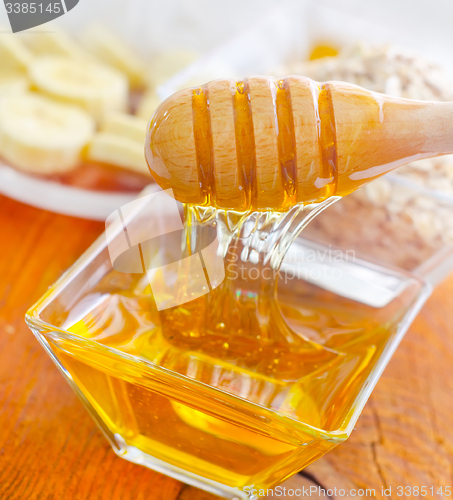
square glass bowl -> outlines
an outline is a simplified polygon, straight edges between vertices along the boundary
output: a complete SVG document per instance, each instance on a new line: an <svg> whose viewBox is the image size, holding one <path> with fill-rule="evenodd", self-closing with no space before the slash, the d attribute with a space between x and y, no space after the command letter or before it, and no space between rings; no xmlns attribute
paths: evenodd
<svg viewBox="0 0 453 500"><path fill-rule="evenodd" d="M122 273L112 268L107 239L104 233L26 314L26 322L84 404L111 444L116 455L229 499L246 499L248 488L272 488L348 438L370 394L389 359L431 291L429 284L409 273L379 266L302 239L292 245L282 265L278 289L279 307L288 325L321 353L336 353L343 362L296 367L303 374L289 385L251 370L239 373L234 362L217 359L215 354L203 352L203 344L182 350L167 339L163 342L157 331L159 312L144 305L152 303L152 295L141 284L148 275L144 273ZM83 334L77 325L97 316L101 318L96 338ZM157 254L171 253L177 246L174 239L161 238ZM130 345L145 345L141 355L131 353ZM200 370L211 377L200 376Z"/></svg>

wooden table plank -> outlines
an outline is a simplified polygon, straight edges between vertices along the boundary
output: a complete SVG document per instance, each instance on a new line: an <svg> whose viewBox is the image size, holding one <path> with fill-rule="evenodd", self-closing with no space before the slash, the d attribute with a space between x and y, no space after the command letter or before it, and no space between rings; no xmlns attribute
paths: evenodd
<svg viewBox="0 0 453 500"><path fill-rule="evenodd" d="M15 202L0 196L0 500L177 500L211 500L215 497L118 458L53 364L26 326L23 319L25 312L102 231L103 224L48 213ZM377 386L350 440L307 469L307 477L300 480L306 484L320 484L326 488L375 488L379 499L382 486L430 485L441 486L452 484L453 446L453 337L450 317L453 307L453 277L438 288L412 326ZM394 491L391 498L399 498Z"/></svg>

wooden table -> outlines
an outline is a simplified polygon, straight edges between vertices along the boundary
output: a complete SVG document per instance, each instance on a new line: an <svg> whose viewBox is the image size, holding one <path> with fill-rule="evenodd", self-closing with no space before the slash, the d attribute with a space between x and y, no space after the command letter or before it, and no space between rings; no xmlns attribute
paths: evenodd
<svg viewBox="0 0 453 500"><path fill-rule="evenodd" d="M117 458L79 401L24 323L24 313L103 230L103 224L52 214L0 197L0 500L193 500L206 500L214 497L154 472ZM399 498L394 489L398 486L452 486L453 454L453 337L451 322L453 315L453 276L437 289L417 318L383 375L364 411L350 440L308 468L300 480L305 484L319 484L327 488L375 488L377 498L381 498L381 486L394 487L391 498Z"/></svg>

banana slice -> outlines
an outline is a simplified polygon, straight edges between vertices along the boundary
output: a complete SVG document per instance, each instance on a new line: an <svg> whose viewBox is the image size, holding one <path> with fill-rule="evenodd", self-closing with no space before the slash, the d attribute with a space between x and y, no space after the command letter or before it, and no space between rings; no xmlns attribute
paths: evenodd
<svg viewBox="0 0 453 500"><path fill-rule="evenodd" d="M54 56L52 57L38 58L31 64L30 75L33 82L39 90L57 99L81 106L91 114L97 121L101 121L111 111L125 111L128 101L128 82L124 75L113 68L88 60L78 60Z"/></svg>
<svg viewBox="0 0 453 500"><path fill-rule="evenodd" d="M143 146L146 136L148 121L137 116L121 113L114 113L107 116L101 127L101 131L104 132L117 135L136 141Z"/></svg>
<svg viewBox="0 0 453 500"><path fill-rule="evenodd" d="M15 71L25 73L28 69L33 59L33 55L15 34L3 33L0 37L0 58L2 71Z"/></svg>
<svg viewBox="0 0 453 500"><path fill-rule="evenodd" d="M25 74L15 71L0 71L0 97L7 95L16 94L26 92L29 88L30 84L29 80Z"/></svg>
<svg viewBox="0 0 453 500"><path fill-rule="evenodd" d="M173 75L199 58L199 54L194 51L180 49L182 50L171 50L158 55L152 60L149 66L148 79L148 83L150 87L154 87L162 83Z"/></svg>
<svg viewBox="0 0 453 500"><path fill-rule="evenodd" d="M8 162L24 171L46 174L68 171L77 165L82 148L88 143L94 132L95 126L94 121L90 115L76 107L55 102L42 96L31 93L26 93L7 97L0 102L0 156Z"/></svg>
<svg viewBox="0 0 453 500"><path fill-rule="evenodd" d="M94 25L87 29L82 38L82 42L87 49L102 61L107 64L112 66L126 75L129 81L131 88L135 89L145 86L146 65L142 59L114 33L104 26L100 25Z"/></svg>
<svg viewBox="0 0 453 500"><path fill-rule="evenodd" d="M145 159L144 150L144 143L133 140L129 138L120 136L116 134L102 132L95 135L89 146L87 154L87 158L92 161L105 163L128 169L146 175L150 175L148 167Z"/></svg>
<svg viewBox="0 0 453 500"><path fill-rule="evenodd" d="M149 89L144 95L141 100L136 113L137 116L147 121L149 121L154 113L156 109L162 101L159 97L154 89Z"/></svg>
<svg viewBox="0 0 453 500"><path fill-rule="evenodd" d="M52 55L62 56L72 58L87 58L88 56L67 33L61 30L53 24L52 25L46 24L45 28L39 27L34 29L39 33L27 34L26 32L21 36L28 48L37 57Z"/></svg>

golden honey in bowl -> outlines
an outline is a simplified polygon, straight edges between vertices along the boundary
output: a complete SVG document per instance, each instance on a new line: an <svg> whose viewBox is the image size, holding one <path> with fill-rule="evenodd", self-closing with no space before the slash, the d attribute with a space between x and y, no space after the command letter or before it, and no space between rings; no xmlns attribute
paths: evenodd
<svg viewBox="0 0 453 500"><path fill-rule="evenodd" d="M264 260L247 261L236 258L248 247L253 256L254 237L265 242L267 225L255 219L264 215L242 215L242 226L233 230L225 261L226 279L208 294L174 307L158 311L153 301L147 274L125 274L111 269L63 315L57 311L47 319L70 333L70 339L51 335L47 338L56 356L120 448L117 452L133 460L140 456L140 462L170 474L182 473L196 476L198 485L229 498L239 497L247 485L271 488L347 438L359 396L385 350L391 345L403 317L413 302L418 285L409 279L403 293L379 308L329 292L294 275L289 269L275 273ZM203 242L206 225L226 223L219 211L214 221L203 211L207 220L203 221L200 210L189 206L185 215L194 219L187 225L185 235L191 242L190 252L195 254L197 241ZM269 241L289 214L275 216L270 222ZM177 256L176 244L179 234L160 242ZM301 224L307 217L307 209L300 214ZM265 280L256 279L259 266ZM253 220L254 231L246 227Z"/></svg>

